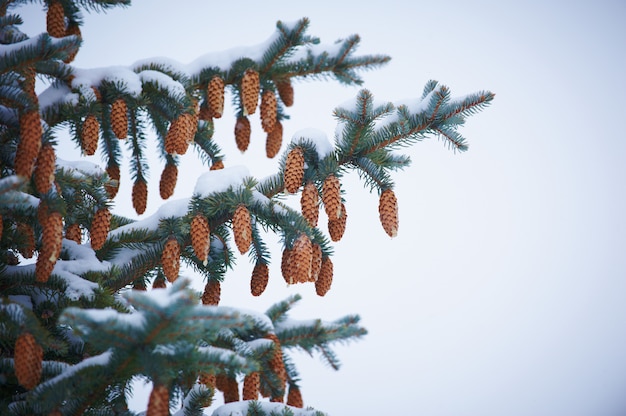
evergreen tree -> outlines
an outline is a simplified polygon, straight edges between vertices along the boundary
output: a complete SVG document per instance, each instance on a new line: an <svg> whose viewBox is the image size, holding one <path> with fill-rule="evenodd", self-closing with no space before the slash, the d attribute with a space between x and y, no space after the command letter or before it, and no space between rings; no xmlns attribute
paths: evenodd
<svg viewBox="0 0 626 416"><path fill-rule="evenodd" d="M18 415L130 415L126 401L134 381L141 379L153 382L146 415L200 415L220 391L226 403L213 414L286 415L316 415L322 412L303 408L298 372L288 353L296 349L318 354L334 368L339 366L332 344L357 339L367 334L356 314L328 322L317 319L301 321L288 318L288 312L301 297L294 295L263 313L219 305L221 282L228 277L236 253L249 255L254 267L250 281L251 296L260 296L267 286L270 259L278 259L286 283L313 285L321 297L330 289L333 277L332 244L343 237L347 216L340 179L348 172L356 171L370 192L378 193L381 226L391 238L398 232L398 208L391 172L409 166L409 157L396 151L430 136L442 138L454 151L468 148L458 129L467 117L488 105L495 95L485 91L454 99L446 86L428 81L421 96L403 103L379 103L368 90L361 90L352 102L334 110L339 125L332 144L323 132L305 130L284 142L282 124L294 102L293 79L323 79L360 86L359 71L380 67L390 59L383 55L355 56L358 35L327 45L307 33L308 19L278 24L262 47L247 50L248 56L229 61L209 53L188 66L164 59L145 59L127 68L81 69L71 64L81 45L81 13L128 5L131 0L44 0L47 30L32 38L20 31L19 7L29 0L0 0L0 369L0 411ZM156 148L164 164L160 180L160 196L167 201L176 186L179 158L192 147L210 170L198 177L192 197L163 203L153 215L135 221L111 210L121 181L132 181L132 202L137 214L144 214L147 198L148 148ZM227 159L213 137L214 119L221 118L228 95L236 111L234 134L238 149L246 151L251 136L250 117L260 116L268 158L277 158L275 174L259 180L244 167L226 167ZM104 165L64 160L58 138L70 136L85 155L101 154ZM280 236L283 251L274 253L265 240L269 234ZM121 170L124 145L132 155L129 175ZM189 279L203 279L205 293L194 292ZM284 197L300 193L300 206L294 208ZM328 218L328 227L318 227L320 205ZM181 262L191 270L192 278L180 276ZM46 89L36 94L35 82L42 82Z"/></svg>

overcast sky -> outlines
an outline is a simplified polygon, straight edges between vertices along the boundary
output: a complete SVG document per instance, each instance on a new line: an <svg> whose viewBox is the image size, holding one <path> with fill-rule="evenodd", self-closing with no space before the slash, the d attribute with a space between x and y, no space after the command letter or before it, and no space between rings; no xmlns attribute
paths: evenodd
<svg viewBox="0 0 626 416"><path fill-rule="evenodd" d="M204 53L260 43L272 35L277 20L293 21L306 16L312 20L309 33L328 43L357 32L363 38L359 54L389 54L393 60L383 68L363 74L365 85L377 98L392 101L420 96L425 83L434 78L461 95L484 89L497 93L491 107L468 120L461 132L469 139L470 151L456 155L434 138L408 149L414 165L395 176L400 215L399 237L390 240L378 222L377 197L369 194L353 174L343 180L348 216L347 234L335 247L335 281L326 298L316 297L313 286L285 286L279 271L280 250L277 246L267 292L258 299L249 294L250 265L244 257L222 286L222 304L261 310L295 292L305 296L294 317L331 319L357 312L370 333L360 342L336 349L344 365L338 373L326 367L316 358L297 355L305 404L335 415L518 416L616 416L626 414L626 197L626 138L620 125L626 116L626 4L621 1L451 1L431 2L295 1L229 2L144 0L106 15L85 15L84 44L74 63L83 68L130 64L142 58L165 56L187 63ZM356 95L359 87L344 87L335 82L295 82L295 102L285 126L285 137L304 127L317 128L334 137L333 108ZM247 164L252 174L261 177L273 172L277 160L263 161L265 136L257 122L248 152L241 156L234 146L232 114L217 121L215 138L227 154L226 165ZM174 198L190 196L199 169L189 151ZM153 167L147 216L159 207L158 184L161 166ZM131 216L130 183L125 181L115 202L118 212ZM45 27L45 15L30 7L32 34ZM67 155L75 152L68 140Z"/></svg>

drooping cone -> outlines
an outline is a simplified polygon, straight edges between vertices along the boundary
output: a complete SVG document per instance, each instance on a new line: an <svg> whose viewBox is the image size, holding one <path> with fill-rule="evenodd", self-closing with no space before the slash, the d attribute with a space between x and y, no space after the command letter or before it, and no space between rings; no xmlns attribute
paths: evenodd
<svg viewBox="0 0 626 416"><path fill-rule="evenodd" d="M48 206L46 201L42 199L41 198L38 206L37 209L37 219L39 223L42 227L46 224L48 216Z"/></svg>
<svg viewBox="0 0 626 416"><path fill-rule="evenodd" d="M109 177L109 180L104 186L108 196L111 199L115 198L118 192L120 183L120 167L116 165L111 165L106 168L106 171Z"/></svg>
<svg viewBox="0 0 626 416"><path fill-rule="evenodd" d="M202 372L199 376L199 377L198 381L208 387L214 389L216 388L216 375L211 373Z"/></svg>
<svg viewBox="0 0 626 416"><path fill-rule="evenodd" d="M341 215L341 205L340 182L338 178L332 174L327 177L323 183L322 192L322 201L324 205L326 213L329 219L338 219Z"/></svg>
<svg viewBox="0 0 626 416"><path fill-rule="evenodd" d="M237 207L233 215L232 225L235 243L240 253L245 254L248 250L252 242L252 234L251 217L249 212L245 205L241 204L237 206Z"/></svg>
<svg viewBox="0 0 626 416"><path fill-rule="evenodd" d="M258 261L253 269L250 284L252 296L260 296L264 291L268 283L269 275L269 269L267 264L263 262Z"/></svg>
<svg viewBox="0 0 626 416"><path fill-rule="evenodd" d="M238 148L242 153L246 151L250 143L251 129L250 122L246 116L237 118L234 132L235 136L235 140Z"/></svg>
<svg viewBox="0 0 626 416"><path fill-rule="evenodd" d="M63 228L63 220L61 214L57 212L52 212L47 217L43 226L41 247L37 261L35 271L36 281L43 283L47 282L58 259L62 248Z"/></svg>
<svg viewBox="0 0 626 416"><path fill-rule="evenodd" d="M221 285L219 281L215 280L211 280L206 283L202 296L202 305L218 305L220 300L221 294Z"/></svg>
<svg viewBox="0 0 626 416"><path fill-rule="evenodd" d="M315 283L316 292L319 296L323 296L329 291L332 284L333 274L333 264L329 257L324 257L322 260L321 269L318 278Z"/></svg>
<svg viewBox="0 0 626 416"><path fill-rule="evenodd" d="M176 186L178 173L178 169L176 165L172 163L167 163L161 175L159 185L160 196L163 200L170 198L173 194Z"/></svg>
<svg viewBox="0 0 626 416"><path fill-rule="evenodd" d="M66 229L65 238L72 241L76 242L77 244L81 244L82 238L82 232L80 224L76 223L72 224L69 224Z"/></svg>
<svg viewBox="0 0 626 416"><path fill-rule="evenodd" d="M397 236L399 222L398 215L398 208L397 199L392 189L387 189L381 193L379 200L379 213L380 221L386 233L391 237Z"/></svg>
<svg viewBox="0 0 626 416"><path fill-rule="evenodd" d="M213 170L220 170L224 168L224 164L222 160L216 160L218 161L214 161L210 168L211 172Z"/></svg>
<svg viewBox="0 0 626 416"><path fill-rule="evenodd" d="M291 83L289 78L285 79L282 79L276 82L276 86L278 91L279 97L286 107L292 106L294 101L294 91Z"/></svg>
<svg viewBox="0 0 626 416"><path fill-rule="evenodd" d="M177 154L182 155L186 153L189 143L192 142L197 130L197 121L198 115L183 113L171 123L165 138L164 146L167 153L170 154Z"/></svg>
<svg viewBox="0 0 626 416"><path fill-rule="evenodd" d="M64 10L62 5L59 1L53 0L49 5L47 12L46 19L46 28L49 35L53 37L60 38L64 37L66 32L65 21L65 15Z"/></svg>
<svg viewBox="0 0 626 416"><path fill-rule="evenodd" d="M19 125L20 123L20 133L21 139L17 147L14 166L16 174L27 178L31 177L35 161L41 147L42 129L40 115L37 110L31 110L20 114Z"/></svg>
<svg viewBox="0 0 626 416"><path fill-rule="evenodd" d="M281 261L281 273L286 283L291 284L295 283L294 278L294 274L291 259L292 250L287 248L283 250Z"/></svg>
<svg viewBox="0 0 626 416"><path fill-rule="evenodd" d="M161 384L155 384L153 388L149 397L148 408L147 406L146 416L169 416L169 390L165 385Z"/></svg>
<svg viewBox="0 0 626 416"><path fill-rule="evenodd" d="M24 223L18 223L16 228L17 234L24 238L24 245L18 248L21 255L25 258L32 258L34 253L35 247L35 238L34 231L31 225Z"/></svg>
<svg viewBox="0 0 626 416"><path fill-rule="evenodd" d="M192 220L190 230L191 241L194 252L197 258L202 262L206 264L210 247L210 230L208 220L202 213L197 213Z"/></svg>
<svg viewBox="0 0 626 416"><path fill-rule="evenodd" d="M117 98L111 106L111 126L113 131L115 135L118 139L126 139L128 130L128 123L127 104L123 98Z"/></svg>
<svg viewBox="0 0 626 416"><path fill-rule="evenodd" d="M223 79L219 76L215 75L210 81L208 85L207 96L207 105L209 112L209 116L213 118L221 118L223 113L224 105L224 87L225 87Z"/></svg>
<svg viewBox="0 0 626 416"><path fill-rule="evenodd" d="M142 180L138 180L138 181L134 183L132 190L132 203L136 213L140 215L144 213L146 209L147 205L148 191L146 182Z"/></svg>
<svg viewBox="0 0 626 416"><path fill-rule="evenodd" d="M336 242L340 240L344 234L346 227L347 216L347 212L344 204L341 202L341 216L336 219L328 219L328 230L332 241Z"/></svg>
<svg viewBox="0 0 626 416"><path fill-rule="evenodd" d="M311 274L310 281L315 282L318 278L321 270L322 260L322 250L320 245L313 243L312 246Z"/></svg>
<svg viewBox="0 0 626 416"><path fill-rule="evenodd" d="M294 277L293 279L295 283L304 283L310 280L311 273L312 251L312 246L311 241L306 234L300 234L293 244L292 251L290 258L291 268Z"/></svg>
<svg viewBox="0 0 626 416"><path fill-rule="evenodd" d="M268 366L273 373L277 376L281 383L280 390L284 392L285 391L287 376L284 364L283 355L280 341L276 335L272 333L265 335L265 338L270 339L275 343L274 353L268 362ZM272 401L278 401L282 402L283 400L282 396L278 397L272 397Z"/></svg>
<svg viewBox="0 0 626 416"><path fill-rule="evenodd" d="M74 35L80 38L82 38L82 34L81 33L79 24L76 22L70 21L68 24L66 31L65 36L69 36ZM70 54L62 61L67 64L72 62L75 58L78 52L78 47L75 51L70 53Z"/></svg>
<svg viewBox="0 0 626 416"><path fill-rule="evenodd" d="M82 148L86 155L93 155L97 149L98 145L99 131L100 126L98 120L94 115L90 114L86 118L82 126L81 132Z"/></svg>
<svg viewBox="0 0 626 416"><path fill-rule="evenodd" d="M318 222L319 214L319 193L317 188L315 184L309 181L304 187L302 192L300 201L301 205L301 211L303 216L311 227L316 227Z"/></svg>
<svg viewBox="0 0 626 416"><path fill-rule="evenodd" d="M255 113L258 103L260 88L260 80L258 72L253 69L247 69L244 74L241 81L241 88L240 92L241 98L241 102L243 106L243 115L245 116L250 115Z"/></svg>
<svg viewBox="0 0 626 416"><path fill-rule="evenodd" d="M216 375L215 380L215 385L218 390L223 392L228 388L227 385L227 375L223 373L221 373Z"/></svg>
<svg viewBox="0 0 626 416"><path fill-rule="evenodd" d="M288 155L285 163L284 178L285 189L290 193L296 193L301 185L303 180L304 172L304 153L302 148L298 146L292 148Z"/></svg>
<svg viewBox="0 0 626 416"><path fill-rule="evenodd" d="M37 190L40 194L44 194L49 191L55 177L56 157L54 148L51 144L47 144L42 146L37 157L34 174L34 180Z"/></svg>
<svg viewBox="0 0 626 416"><path fill-rule="evenodd" d="M41 253L37 259L36 265L35 272L36 281L40 283L46 283L51 275L55 265L57 261L51 261L49 257L46 257L45 253Z"/></svg>
<svg viewBox="0 0 626 416"><path fill-rule="evenodd" d="M105 242L110 228L111 216L111 212L106 208L101 208L96 212L92 221L90 232L91 243L91 247L95 250L99 250L103 246Z"/></svg>
<svg viewBox="0 0 626 416"><path fill-rule="evenodd" d="M143 291L147 291L147 286L145 280L142 278L138 278L140 279L136 279L133 283L133 290Z"/></svg>
<svg viewBox="0 0 626 416"><path fill-rule="evenodd" d="M237 381L234 377L229 377L227 376L225 380L225 384L223 392L224 398L224 402L227 403L235 402L239 401L239 387Z"/></svg>
<svg viewBox="0 0 626 416"><path fill-rule="evenodd" d="M152 286L153 289L166 288L166 279L163 274L159 273L157 275L153 281Z"/></svg>
<svg viewBox="0 0 626 416"><path fill-rule="evenodd" d="M163 269L164 274L169 282L174 282L178 278L180 266L180 246L176 238L170 237L166 243L163 250L161 257L161 262Z"/></svg>
<svg viewBox="0 0 626 416"><path fill-rule="evenodd" d="M253 372L245 376L243 384L242 400L256 400L258 399L260 384L260 374L257 372Z"/></svg>
<svg viewBox="0 0 626 416"><path fill-rule="evenodd" d="M266 144L266 154L269 159L274 158L278 153L282 145L283 128L282 123L277 119L271 132L267 133Z"/></svg>
<svg viewBox="0 0 626 416"><path fill-rule="evenodd" d="M264 132L268 133L272 131L275 125L277 113L277 100L274 91L267 90L262 93L261 100L260 114L262 129L263 127Z"/></svg>
<svg viewBox="0 0 626 416"><path fill-rule="evenodd" d="M36 341L32 334L28 333L22 333L17 339L15 344L14 363L15 374L20 385L31 391L39 382L41 377L43 356L43 349Z"/></svg>
<svg viewBox="0 0 626 416"><path fill-rule="evenodd" d="M287 401L287 405L299 408L303 408L303 401L300 389L296 386L294 385L290 385L288 391Z"/></svg>

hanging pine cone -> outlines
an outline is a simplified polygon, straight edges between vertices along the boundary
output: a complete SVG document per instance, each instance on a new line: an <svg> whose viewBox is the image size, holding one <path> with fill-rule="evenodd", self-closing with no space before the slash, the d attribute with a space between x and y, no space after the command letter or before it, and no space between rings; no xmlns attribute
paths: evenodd
<svg viewBox="0 0 626 416"><path fill-rule="evenodd" d="M31 391L39 382L41 377L43 356L43 349L36 341L32 334L28 333L22 333L17 339L15 343L14 364L15 374L20 385Z"/></svg>
<svg viewBox="0 0 626 416"><path fill-rule="evenodd" d="M133 280L133 285L132 289L134 290L143 291L147 291L147 286L145 281L143 278L139 278L134 281Z"/></svg>
<svg viewBox="0 0 626 416"><path fill-rule="evenodd" d="M35 161L41 147L42 129L40 115L38 111L34 110L30 110L20 114L19 122L20 126L20 135L21 139L17 147L14 165L16 174L27 178L31 177Z"/></svg>
<svg viewBox="0 0 626 416"><path fill-rule="evenodd" d="M53 37L60 38L64 37L66 32L65 21L65 15L64 10L62 4L58 1L54 0L49 3L46 18L46 26L48 34Z"/></svg>
<svg viewBox="0 0 626 416"><path fill-rule="evenodd" d="M18 223L16 227L17 235L22 237L24 240L24 244L18 248L21 255L25 258L32 258L34 254L35 248L35 238L34 231L31 225L24 223Z"/></svg>
<svg viewBox="0 0 626 416"><path fill-rule="evenodd" d="M211 280L206 283L202 297L202 305L218 305L220 300L221 294L221 285L219 281L215 280Z"/></svg>
<svg viewBox="0 0 626 416"><path fill-rule="evenodd" d="M329 291L332 284L333 274L333 266L332 262L329 257L323 257L320 272L318 278L315 283L316 292L319 296L323 296Z"/></svg>
<svg viewBox="0 0 626 416"><path fill-rule="evenodd" d="M271 132L267 133L266 144L266 154L269 159L274 158L278 153L282 145L283 128L282 123L277 119Z"/></svg>
<svg viewBox="0 0 626 416"><path fill-rule="evenodd" d="M294 95L294 91L290 80L291 79L287 78L276 81L276 87L280 98L286 107L289 107L293 105Z"/></svg>
<svg viewBox="0 0 626 416"><path fill-rule="evenodd" d="M149 397L148 408L147 406L146 416L169 416L169 390L165 385L161 384L155 383Z"/></svg>
<svg viewBox="0 0 626 416"><path fill-rule="evenodd" d="M290 193L296 193L302 183L304 175L304 153L302 148L298 146L292 148L287 157L284 170L284 179L285 189Z"/></svg>
<svg viewBox="0 0 626 416"><path fill-rule="evenodd" d="M79 24L77 22L69 21L66 31L65 36L70 36L74 35L79 38L83 38L81 33ZM62 61L67 64L72 62L75 58L78 52L78 47L74 51L69 53L67 57Z"/></svg>
<svg viewBox="0 0 626 416"><path fill-rule="evenodd" d="M260 374L257 372L253 372L246 375L243 383L242 400L256 400L258 399L260 384Z"/></svg>
<svg viewBox="0 0 626 416"><path fill-rule="evenodd" d="M275 125L277 114L277 102L275 92L267 90L262 93L261 100L260 114L262 129L263 127L264 132L269 133L272 131Z"/></svg>
<svg viewBox="0 0 626 416"><path fill-rule="evenodd" d="M42 231L42 247L40 251L40 257L45 257L54 263L55 263L60 255L62 245L63 231L63 218L59 212L53 212L48 215Z"/></svg>
<svg viewBox="0 0 626 416"><path fill-rule="evenodd" d="M163 250L161 257L161 262L163 269L164 274L169 282L174 282L178 278L180 266L180 246L176 238L170 237L166 243Z"/></svg>
<svg viewBox="0 0 626 416"><path fill-rule="evenodd" d="M311 276L309 281L313 282L317 281L319 274L321 270L322 258L323 253L320 245L313 242L312 247L312 251L311 272Z"/></svg>
<svg viewBox="0 0 626 416"><path fill-rule="evenodd" d="M111 216L111 212L105 207L97 210L92 221L90 232L91 244L92 249L97 250L101 249L105 242L110 228Z"/></svg>
<svg viewBox="0 0 626 416"><path fill-rule="evenodd" d="M224 105L224 89L225 87L223 79L219 76L215 75L210 81L208 85L207 94L207 107L209 110L209 116L213 118L221 118L223 113Z"/></svg>
<svg viewBox="0 0 626 416"><path fill-rule="evenodd" d="M294 280L294 274L291 259L292 250L287 248L283 250L281 261L281 273L283 277L287 284L291 284L295 283Z"/></svg>
<svg viewBox="0 0 626 416"><path fill-rule="evenodd" d="M224 164L222 160L218 160L213 162L210 168L211 171L216 170L220 170L224 168Z"/></svg>
<svg viewBox="0 0 626 416"><path fill-rule="evenodd" d="M276 375L280 382L280 386L279 390L284 394L287 379L287 375L284 363L282 350L280 341L276 335L277 334L270 333L265 336L265 338L270 339L274 342L274 352L272 356L268 362L268 366L272 372ZM282 394L279 396L273 396L271 401L283 401Z"/></svg>
<svg viewBox="0 0 626 416"><path fill-rule="evenodd" d="M216 375L211 373L201 372L203 373L200 373L198 381L202 384L209 388L214 389L216 388Z"/></svg>
<svg viewBox="0 0 626 416"><path fill-rule="evenodd" d="M54 181L55 176L56 158L54 147L47 143L46 145L42 146L37 157L34 174L34 180L37 190L41 194L46 194L50 189L51 185Z"/></svg>
<svg viewBox="0 0 626 416"><path fill-rule="evenodd" d="M329 219L338 219L341 215L341 204L340 181L335 175L331 174L324 181L322 189L322 201L324 205L326 213Z"/></svg>
<svg viewBox="0 0 626 416"><path fill-rule="evenodd" d="M236 378L227 376L223 392L224 398L224 403L228 403L235 402L239 401L239 388Z"/></svg>
<svg viewBox="0 0 626 416"><path fill-rule="evenodd" d="M127 104L123 98L117 98L111 106L111 126L113 131L115 135L118 139L126 139L128 130L128 123Z"/></svg>
<svg viewBox="0 0 626 416"><path fill-rule="evenodd" d="M240 253L245 254L248 250L252 242L252 234L251 217L249 212L245 205L241 204L237 206L237 207L233 215L232 225L235 243Z"/></svg>
<svg viewBox="0 0 626 416"><path fill-rule="evenodd" d="M132 201L133 207L138 215L140 215L144 213L146 209L147 205L148 191L146 182L140 179L134 183L132 190Z"/></svg>
<svg viewBox="0 0 626 416"><path fill-rule="evenodd" d="M90 114L86 118L82 126L81 132L82 148L86 155L93 155L97 149L98 145L99 131L100 126L98 120L94 115Z"/></svg>
<svg viewBox="0 0 626 416"><path fill-rule="evenodd" d="M260 296L264 291L268 283L269 275L269 269L267 264L261 261L257 261L253 269L250 284L252 296Z"/></svg>
<svg viewBox="0 0 626 416"><path fill-rule="evenodd" d="M344 234L346 227L347 216L347 212L344 204L341 202L341 216L336 219L328 219L328 230L332 241L336 242L340 240Z"/></svg>
<svg viewBox="0 0 626 416"><path fill-rule="evenodd" d="M176 165L172 163L167 163L161 175L159 185L159 189L161 198L165 200L169 198L173 195L177 181L178 169Z"/></svg>
<svg viewBox="0 0 626 416"><path fill-rule="evenodd" d="M260 88L260 80L258 72L253 69L247 69L244 74L241 81L241 91L240 89L241 102L243 106L243 115L245 116L250 115L255 113L258 103Z"/></svg>
<svg viewBox="0 0 626 416"><path fill-rule="evenodd" d="M237 118L234 134L237 147L242 153L246 151L250 143L251 129L250 122L246 116Z"/></svg>
<svg viewBox="0 0 626 416"><path fill-rule="evenodd" d="M397 236L399 222L398 217L398 206L395 194L392 189L386 189L381 194L379 200L379 213L380 221L386 233L391 237Z"/></svg>
<svg viewBox="0 0 626 416"><path fill-rule="evenodd" d="M287 405L292 406L298 408L303 408L303 401L300 389L297 386L290 384L288 391L287 401Z"/></svg>
<svg viewBox="0 0 626 416"><path fill-rule="evenodd" d="M313 182L307 182L303 189L300 200L301 206L301 212L303 216L311 227L316 227L318 222L319 214L319 194L318 190L316 186Z"/></svg>
<svg viewBox="0 0 626 416"><path fill-rule="evenodd" d="M109 165L106 169L109 179L104 186L108 196L111 199L115 198L118 192L120 184L120 167L116 165Z"/></svg>
<svg viewBox="0 0 626 416"><path fill-rule="evenodd" d="M192 220L190 230L191 241L194 252L196 256L202 263L206 265L210 248L210 231L208 219L201 213L197 213Z"/></svg>
<svg viewBox="0 0 626 416"><path fill-rule="evenodd" d="M166 288L166 279L162 273L158 273L154 280L153 279L152 288L155 289Z"/></svg>
<svg viewBox="0 0 626 416"><path fill-rule="evenodd" d="M51 275L55 265L57 261L53 261L45 255L47 254L43 252L37 257L35 272L36 282L42 283L46 283Z"/></svg>
<svg viewBox="0 0 626 416"><path fill-rule="evenodd" d="M82 232L80 224L76 223L72 224L69 224L66 229L65 238L72 241L76 242L77 244L81 244L82 240Z"/></svg>
<svg viewBox="0 0 626 416"><path fill-rule="evenodd" d="M48 207L46 201L42 199L41 198L38 206L37 209L37 217L39 224L43 227L46 222L47 222L48 212Z"/></svg>
<svg viewBox="0 0 626 416"><path fill-rule="evenodd" d="M312 250L312 246L311 241L306 234L300 234L293 244L292 251L290 258L291 268L294 277L293 279L295 283L303 283L309 281L311 274Z"/></svg>
<svg viewBox="0 0 626 416"><path fill-rule="evenodd" d="M189 143L192 142L197 130L197 115L193 115L188 113L183 113L172 122L166 134L164 145L165 151L169 154L177 154L182 155L186 153Z"/></svg>

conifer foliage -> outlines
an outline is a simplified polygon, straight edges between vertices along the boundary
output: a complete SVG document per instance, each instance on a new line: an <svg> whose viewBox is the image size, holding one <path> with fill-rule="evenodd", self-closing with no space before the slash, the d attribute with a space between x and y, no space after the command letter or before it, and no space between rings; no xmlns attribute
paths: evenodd
<svg viewBox="0 0 626 416"><path fill-rule="evenodd" d="M380 237L399 233L398 201L390 173L410 165L409 157L396 151L430 136L438 137L454 150L465 151L468 146L458 130L466 118L487 106L495 96L487 90L454 99L447 87L431 80L414 101L376 105L370 91L362 89L352 102L334 110L339 127L332 143L323 132L308 130L285 140L287 109L297 109L297 94L291 81L323 79L360 86L359 71L383 66L390 58L383 55L354 55L360 37L351 36L328 46L307 33L308 18L289 23L278 21L265 50L227 62L208 54L190 66L156 58L112 71L75 68L71 63L81 47L82 12L130 5L130 0L44 0L45 25L40 35L30 38L20 30L20 5L29 1L0 0L0 345L0 408L17 415L133 415L127 406L133 380L152 382L146 415L197 415L223 393L224 404L213 411L216 416L230 414L240 400L247 400L248 414L322 415L309 406L290 352L296 350L316 353L335 370L340 364L331 347L335 343L359 339L366 334L356 314L332 322L292 320L287 313L301 298L296 294L261 313L220 305L220 286L234 265L234 257L246 254L255 266L250 279L250 293L241 293L243 305L247 296L262 296L273 277L268 266L274 259L288 285L308 285L321 297L332 290L333 275L332 244L349 231L342 177L355 170L370 191L379 194ZM185 199L164 202L151 216L132 219L113 209L113 197L130 200L139 217L146 211L149 174L148 141L162 157L160 195L166 201L175 191L180 156L193 147L209 169L197 178L194 194ZM229 134L243 153L260 134L266 137L267 158L278 156L276 173L260 181L243 166L230 166L214 133L213 119L223 118L225 96L232 97L235 114ZM63 149L71 139L84 155L100 154L103 165L65 161ZM279 235L283 246L273 251L264 240L271 233ZM119 194L119 183L132 183L132 195ZM205 284L204 294L192 291L192 278ZM328 229L317 227L320 211L328 217ZM259 117L263 131L252 130L251 117ZM300 202L293 207L284 199L295 195ZM42 93L35 94L35 83L44 81ZM133 157L123 162L124 146ZM127 161L128 173L120 169Z"/></svg>

